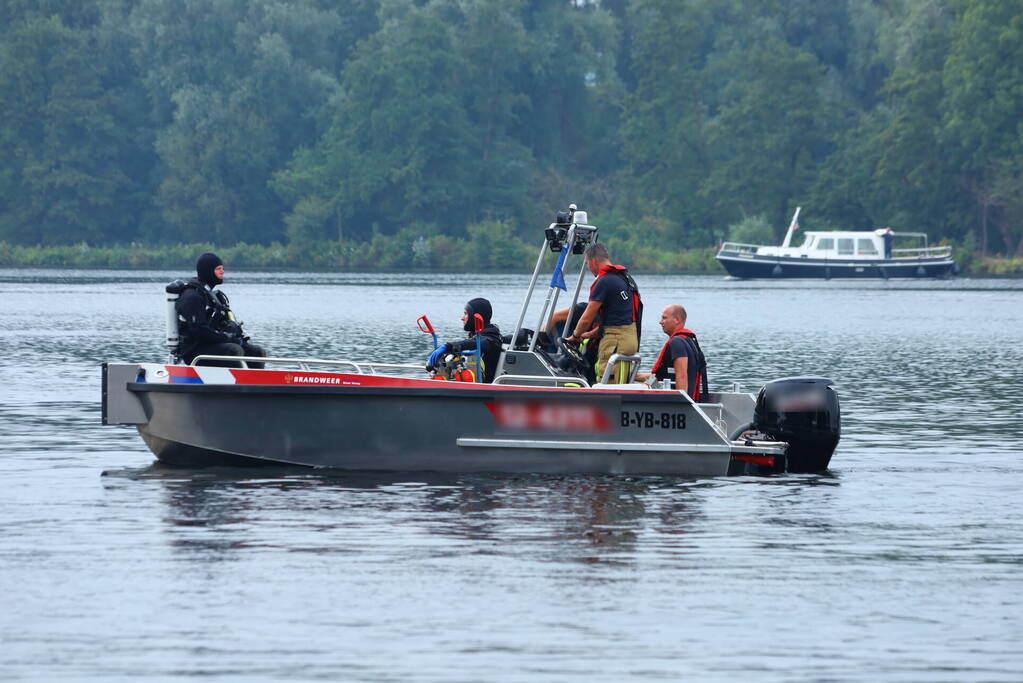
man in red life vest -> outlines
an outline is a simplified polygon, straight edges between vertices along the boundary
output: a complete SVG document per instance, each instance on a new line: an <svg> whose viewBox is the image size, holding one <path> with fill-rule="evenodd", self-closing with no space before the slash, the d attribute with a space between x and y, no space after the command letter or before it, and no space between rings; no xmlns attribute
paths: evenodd
<svg viewBox="0 0 1023 683"><path fill-rule="evenodd" d="M682 305L674 304L666 307L661 314L660 323L662 329L669 338L663 347L650 373L637 373L636 380L641 381L670 379L675 388L683 388L695 402L704 399L708 393L706 371L706 362L695 334L686 328L687 313ZM678 384L678 378L684 378L684 385Z"/></svg>
<svg viewBox="0 0 1023 683"><path fill-rule="evenodd" d="M596 366L596 378L601 378L606 364L613 354L633 355L638 352L641 331L642 305L638 289L625 267L612 264L606 248L598 243L588 247L585 253L586 266L596 278L590 289L589 301L584 312L575 324L574 333L564 338L566 342L577 342L584 338L592 338L601 333ZM626 378L612 376L611 383L625 382Z"/></svg>

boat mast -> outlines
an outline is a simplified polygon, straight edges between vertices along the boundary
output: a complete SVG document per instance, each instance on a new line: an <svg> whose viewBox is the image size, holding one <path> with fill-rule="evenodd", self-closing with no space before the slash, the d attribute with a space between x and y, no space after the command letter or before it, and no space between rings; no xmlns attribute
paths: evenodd
<svg viewBox="0 0 1023 683"><path fill-rule="evenodd" d="M564 277L564 270L568 260L560 258L555 267L555 273L544 301L539 320L528 346L528 350L531 354L535 349L540 333L545 330L556 306L560 288L554 284L554 277L557 277L559 268L562 282ZM572 248L575 238L575 223L568 228L566 243L562 249L566 257Z"/></svg>
<svg viewBox="0 0 1023 683"><path fill-rule="evenodd" d="M583 254L587 246L596 241L597 227L589 224L587 212L577 210L576 204L570 204L568 212L558 212L556 222L550 224L544 232L544 240L517 319L510 343L502 351L496 370L495 377L503 374L507 354L514 351L530 302L536 289L547 251L563 252L559 259L541 310L540 318L526 349L526 353L534 353L540 333L546 329L555 310L561 289L564 285L564 275L567 265L567 257L571 254ZM572 320L572 309L578 299L585 273L585 257L581 266L567 323Z"/></svg>
<svg viewBox="0 0 1023 683"><path fill-rule="evenodd" d="M584 256L581 264L578 278L571 305L569 306L566 320L562 329L570 334L574 328L572 326L575 321L573 316L575 311L575 304L579 301L579 297L586 270L586 260Z"/></svg>
<svg viewBox="0 0 1023 683"><path fill-rule="evenodd" d="M801 207L797 207L781 247L785 248L789 247L794 230L798 227L797 222Z"/></svg>
<svg viewBox="0 0 1023 683"><path fill-rule="evenodd" d="M540 251L527 291L526 296L521 307L508 349L510 350L515 348L516 341L521 330L528 307L530 301L542 268L548 248L548 244L545 240L541 246ZM495 373L495 377L499 376L503 373L505 358L505 353L501 352L499 362Z"/></svg>
<svg viewBox="0 0 1023 683"><path fill-rule="evenodd" d="M573 254L584 254L586 246L596 241L597 227L588 224L588 212L577 210L576 204L570 204L571 223L561 249L565 256ZM555 286L553 279L533 336L528 347L529 352L534 352L540 332L548 328L556 308L560 293L560 286ZM568 308L568 313L564 329L568 330L573 318L573 310L578 299L586 269L586 260L584 256L581 263L579 275L572 300ZM561 286L565 285L564 276L569 260L560 258L555 270L560 269Z"/></svg>

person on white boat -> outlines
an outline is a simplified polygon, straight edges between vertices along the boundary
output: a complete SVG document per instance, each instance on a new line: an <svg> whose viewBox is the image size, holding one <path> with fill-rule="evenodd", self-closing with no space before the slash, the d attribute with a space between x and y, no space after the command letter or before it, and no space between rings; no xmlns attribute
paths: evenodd
<svg viewBox="0 0 1023 683"><path fill-rule="evenodd" d="M882 241L883 239L884 258L888 259L892 258L892 248L894 237L894 233L890 227L885 227L881 233Z"/></svg>
<svg viewBox="0 0 1023 683"><path fill-rule="evenodd" d="M214 288L223 283L225 270L222 260L214 253L204 253L199 258L196 265L197 277L187 282L175 305L178 315L181 340L179 349L182 360L189 364L197 355L266 357L266 352L260 347L251 343L231 310L228 298L223 292ZM233 367L242 367L238 361L200 361L200 364ZM262 368L264 364L253 362L248 367Z"/></svg>
<svg viewBox="0 0 1023 683"><path fill-rule="evenodd" d="M660 322L662 330L669 336L649 373L637 373L636 382L649 382L655 379L659 380L670 379L674 388L683 388L695 402L705 398L707 393L706 360L697 340L695 333L686 328L687 313L683 305L673 304L668 306L662 311ZM683 387L678 384L678 378L685 378Z"/></svg>

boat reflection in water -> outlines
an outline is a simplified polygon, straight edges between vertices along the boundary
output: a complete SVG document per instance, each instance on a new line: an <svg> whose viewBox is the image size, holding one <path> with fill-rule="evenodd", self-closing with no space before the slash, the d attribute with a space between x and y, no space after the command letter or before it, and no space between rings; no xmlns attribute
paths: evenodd
<svg viewBox="0 0 1023 683"><path fill-rule="evenodd" d="M280 551L321 554L389 552L392 543L403 548L449 553L462 542L477 550L515 553L515 546L535 549L541 562L548 551L551 561L575 560L583 563L626 562L643 530L654 526L661 534L685 535L699 515L698 484L663 478L634 479L598 476L549 477L540 475L513 478L402 473L303 474L300 468L267 468L255 479L251 468L216 468L216 473L157 465L140 472L113 473L160 482L167 511L163 519L171 550L185 558L205 564L240 560L252 553ZM436 536L449 537L448 542L429 541Z"/></svg>
<svg viewBox="0 0 1023 683"><path fill-rule="evenodd" d="M557 477L540 475L517 477L407 473L306 474L301 468L267 468L255 479L251 467L189 470L159 466L116 474L159 482L166 507L163 531L175 556L206 565L283 552L327 556L348 555L359 565L392 556L427 558L461 553L516 557L517 561L627 565L654 551L675 563L699 565L698 555L713 551L706 536L717 524L745 526L771 524L773 516L788 527L794 522L786 513L796 495L813 495L816 509L823 499L819 490L840 485L835 475L780 478L756 478L738 482L740 489L767 487L786 491L755 496L761 507L751 518L751 510L740 504L722 520L720 510L708 517L703 508L707 500L719 502L730 497L724 480L698 482L666 477L627 478L589 475ZM826 505L814 518L804 520L802 541L833 532ZM751 498L748 489L735 500Z"/></svg>

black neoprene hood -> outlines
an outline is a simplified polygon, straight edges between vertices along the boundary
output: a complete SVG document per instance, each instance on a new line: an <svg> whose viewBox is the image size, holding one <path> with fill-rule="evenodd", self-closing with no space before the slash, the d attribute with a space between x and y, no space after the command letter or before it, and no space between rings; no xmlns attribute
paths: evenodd
<svg viewBox="0 0 1023 683"><path fill-rule="evenodd" d="M212 253L204 253L198 259L196 265L196 270L198 279L205 284L211 287L222 284L223 280L216 277L214 272L217 267L223 265L222 260L216 255Z"/></svg>
<svg viewBox="0 0 1023 683"><path fill-rule="evenodd" d="M466 303L465 310L469 315L464 328L467 331L474 331L473 314L480 314L483 318L484 324L489 326L492 316L492 307L489 301L483 298L475 298Z"/></svg>

